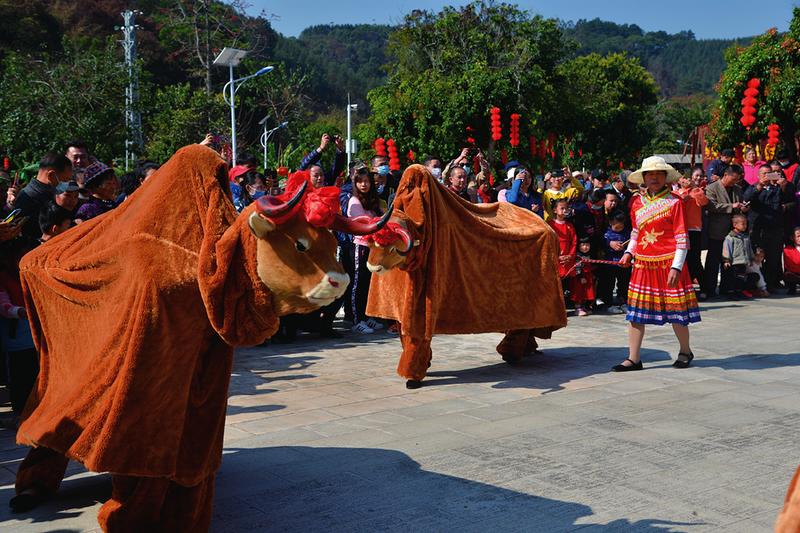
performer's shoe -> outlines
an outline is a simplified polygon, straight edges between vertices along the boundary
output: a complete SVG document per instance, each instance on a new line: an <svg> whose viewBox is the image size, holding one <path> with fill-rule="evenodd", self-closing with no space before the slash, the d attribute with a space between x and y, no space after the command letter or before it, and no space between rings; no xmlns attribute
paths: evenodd
<svg viewBox="0 0 800 533"><path fill-rule="evenodd" d="M617 372L622 372L643 370L643 365L641 361L635 362L628 358L624 361L627 361L633 364L629 365L619 364L612 367L612 371Z"/></svg>
<svg viewBox="0 0 800 533"><path fill-rule="evenodd" d="M692 352L688 353L690 354L680 353L678 354L678 358L673 362L672 366L676 368L687 368L691 365L691 361L695 358Z"/></svg>
<svg viewBox="0 0 800 533"><path fill-rule="evenodd" d="M23 513L32 510L45 500L42 496L31 490L27 490L16 496L10 499L9 504L13 513Z"/></svg>
<svg viewBox="0 0 800 533"><path fill-rule="evenodd" d="M521 363L523 358L520 356L509 354L501 354L502 359L507 363L511 365L515 365Z"/></svg>
<svg viewBox="0 0 800 533"><path fill-rule="evenodd" d="M421 380L407 380L406 384L406 388L409 389L417 389L421 388L423 384Z"/></svg>

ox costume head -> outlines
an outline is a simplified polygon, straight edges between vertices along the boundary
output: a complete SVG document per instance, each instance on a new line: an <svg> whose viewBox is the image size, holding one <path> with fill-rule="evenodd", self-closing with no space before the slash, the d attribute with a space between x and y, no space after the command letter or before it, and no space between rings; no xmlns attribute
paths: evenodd
<svg viewBox="0 0 800 533"><path fill-rule="evenodd" d="M294 173L288 180L285 193L278 196L264 196L256 200L255 210L249 215L248 226L257 239L257 268L259 277L271 291L279 313L285 308L310 311L330 304L345 292L350 279L336 259L337 242L329 229L356 235L369 235L383 228L391 215L391 209L380 219L349 219L339 214L339 189L333 186L314 189L307 171Z"/></svg>

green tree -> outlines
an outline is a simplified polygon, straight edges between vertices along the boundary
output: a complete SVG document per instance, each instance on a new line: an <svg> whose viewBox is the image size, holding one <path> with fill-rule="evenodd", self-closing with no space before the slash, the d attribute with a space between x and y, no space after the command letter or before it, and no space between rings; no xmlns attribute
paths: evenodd
<svg viewBox="0 0 800 533"><path fill-rule="evenodd" d="M712 97L700 95L691 97L673 98L659 102L655 109L655 135L646 149L646 154L659 153L683 153L684 145L689 141L692 131L697 127L708 123L711 117L711 110L715 102Z"/></svg>
<svg viewBox="0 0 800 533"><path fill-rule="evenodd" d="M654 107L657 102L658 88L652 76L640 65L638 60L622 54L613 54L603 57L596 53L570 60L559 67L559 72L564 81L564 100L559 108L565 130L575 136L584 152L584 163L597 165L608 159L612 161L631 161L652 138L655 127L652 117Z"/></svg>
<svg viewBox="0 0 800 533"><path fill-rule="evenodd" d="M530 15L514 6L477 1L460 8L446 7L441 12L415 11L408 15L403 24L389 36L389 52L395 59L389 66L389 83L370 91L368 98L373 111L369 124L359 130L363 142L373 135L384 135L395 138L402 153L410 149L421 155L434 154L445 158L454 156L465 143L467 125L475 128L474 136L483 147L488 144L489 108L500 106L506 124L504 134L508 135L508 114L516 112L523 116L523 135L528 131L558 131L556 68L567 54L571 46L559 29L555 20Z"/></svg>
<svg viewBox="0 0 800 533"><path fill-rule="evenodd" d="M100 158L110 160L124 151L125 128L124 111L124 88L127 76L120 62L120 51L117 44L109 40L105 48L97 51L76 49L65 41L63 55L56 58L35 59L22 54L8 53L2 64L3 75L0 79L0 145L17 160L16 164L37 160L45 151L62 149L65 142L72 138L83 138Z"/></svg>
<svg viewBox="0 0 800 533"><path fill-rule="evenodd" d="M800 124L800 29L800 8L793 9L793 18L788 32L784 34L778 33L774 28L755 38L749 46L729 50L726 55L727 65L720 82L718 103L711 124L713 144L720 148L730 147L743 142L755 142L766 137L766 127L772 122L780 125L783 145L792 152L796 152L795 138ZM748 132L739 121L741 115L741 101L748 79L757 78L761 83L757 106L757 122Z"/></svg>
<svg viewBox="0 0 800 533"><path fill-rule="evenodd" d="M208 95L203 90L191 88L188 83L159 87L148 106L149 111L144 121L145 127L145 153L148 158L163 163L176 151L183 146L201 141L206 132L227 133L229 126L228 108L222 100L221 93Z"/></svg>

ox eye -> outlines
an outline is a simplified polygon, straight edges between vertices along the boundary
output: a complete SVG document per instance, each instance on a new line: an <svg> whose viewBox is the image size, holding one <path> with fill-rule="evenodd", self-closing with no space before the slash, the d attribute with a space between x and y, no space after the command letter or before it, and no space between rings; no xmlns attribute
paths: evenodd
<svg viewBox="0 0 800 533"><path fill-rule="evenodd" d="M298 239L295 243L295 248L296 248L298 252L306 252L309 248L309 242L305 239Z"/></svg>

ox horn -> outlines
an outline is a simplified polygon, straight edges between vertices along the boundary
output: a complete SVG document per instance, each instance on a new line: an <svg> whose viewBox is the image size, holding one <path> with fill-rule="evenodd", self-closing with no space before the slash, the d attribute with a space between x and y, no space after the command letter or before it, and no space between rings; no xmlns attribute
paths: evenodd
<svg viewBox="0 0 800 533"><path fill-rule="evenodd" d="M304 195L308 182L304 181L292 198L287 202L282 202L273 196L264 196L258 199L256 208L259 213L268 218L276 218L286 214L298 204Z"/></svg>
<svg viewBox="0 0 800 533"><path fill-rule="evenodd" d="M369 222L365 221L366 217L349 218L338 214L331 228L335 230L353 235L366 235L374 233L383 228L389 220L393 211L393 205L390 205L385 214L378 220L374 222Z"/></svg>

